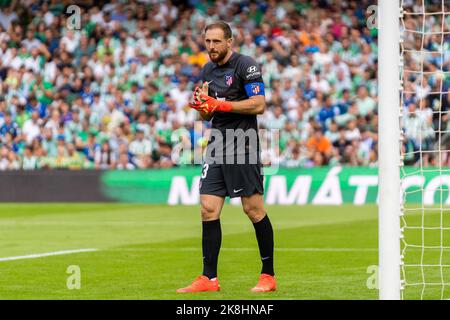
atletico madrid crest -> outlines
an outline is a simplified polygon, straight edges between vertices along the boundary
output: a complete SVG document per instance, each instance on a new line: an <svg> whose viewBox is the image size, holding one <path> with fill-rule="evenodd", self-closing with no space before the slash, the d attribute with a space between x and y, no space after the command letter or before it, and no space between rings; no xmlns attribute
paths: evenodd
<svg viewBox="0 0 450 320"><path fill-rule="evenodd" d="M231 86L232 82L233 84L233 79L232 75L225 75L225 81L227 85L227 86Z"/></svg>
<svg viewBox="0 0 450 320"><path fill-rule="evenodd" d="M252 89L252 91L255 95L259 93L261 91L260 84L252 84L251 91Z"/></svg>

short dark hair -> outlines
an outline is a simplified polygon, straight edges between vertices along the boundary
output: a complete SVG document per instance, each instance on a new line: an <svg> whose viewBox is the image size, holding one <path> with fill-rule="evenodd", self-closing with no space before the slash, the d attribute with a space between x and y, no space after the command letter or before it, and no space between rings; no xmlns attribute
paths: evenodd
<svg viewBox="0 0 450 320"><path fill-rule="evenodd" d="M213 29L217 28L221 29L224 33L224 35L225 39L229 39L232 38L232 32L231 28L228 23L227 23L223 21L218 21L210 24L205 27L205 34L209 29Z"/></svg>

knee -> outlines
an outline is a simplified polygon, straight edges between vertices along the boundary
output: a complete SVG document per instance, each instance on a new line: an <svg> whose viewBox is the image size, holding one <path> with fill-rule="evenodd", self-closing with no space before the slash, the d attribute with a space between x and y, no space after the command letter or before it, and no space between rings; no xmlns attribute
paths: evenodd
<svg viewBox="0 0 450 320"><path fill-rule="evenodd" d="M244 206L243 209L246 214L250 219L254 224L262 219L263 219L266 214L264 208L258 206L254 206L248 205L249 206Z"/></svg>
<svg viewBox="0 0 450 320"><path fill-rule="evenodd" d="M204 221L208 221L215 220L219 219L219 212L218 208L217 208L210 203L206 202L203 202L201 205L201 212L202 220Z"/></svg>

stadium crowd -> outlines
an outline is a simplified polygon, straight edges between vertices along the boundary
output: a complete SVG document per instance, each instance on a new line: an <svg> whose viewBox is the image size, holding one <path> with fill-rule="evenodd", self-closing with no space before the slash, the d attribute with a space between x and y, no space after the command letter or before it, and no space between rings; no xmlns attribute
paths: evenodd
<svg viewBox="0 0 450 320"><path fill-rule="evenodd" d="M373 1L250 1L128 1L79 1L80 21L65 9L71 4L54 0L48 1L25 0L21 1L3 1L0 13L0 170L51 168L70 168L127 169L165 167L191 164L192 152L186 152L174 158L172 154L174 146L180 143L204 146L205 138L194 123L200 119L197 112L188 107L194 87L199 84L199 70L208 60L202 37L205 25L219 19L230 22L234 35L234 50L254 57L261 66L266 89L267 111L258 117L260 128L278 132L279 143L263 151L263 162L288 167L311 167L327 165L373 166L377 164L377 29L368 27L368 7ZM443 37L435 34L421 38L415 33L406 32L405 47L411 45L404 58L404 139L405 163L434 165L439 157L430 152L419 158L418 150L450 150L447 129L449 104L450 32ZM422 21L415 16L405 16L405 29L422 30ZM441 31L439 16L430 16L425 22L427 31ZM421 10L411 1L404 1L411 10ZM450 164L447 151L442 160ZM439 4L430 9L440 10Z"/></svg>

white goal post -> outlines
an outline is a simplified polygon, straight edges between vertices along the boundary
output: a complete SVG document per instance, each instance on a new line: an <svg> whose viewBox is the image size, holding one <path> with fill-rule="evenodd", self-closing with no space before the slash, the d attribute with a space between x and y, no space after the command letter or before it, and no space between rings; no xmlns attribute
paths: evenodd
<svg viewBox="0 0 450 320"><path fill-rule="evenodd" d="M378 44L379 54L378 58L379 122L379 162L378 166L379 174L379 201L378 205L379 231L379 271L378 282L380 299L400 299L401 282L400 257L400 133L400 58L399 54L400 50L399 43L400 38L399 23L400 5L398 0L378 0Z"/></svg>
<svg viewBox="0 0 450 320"><path fill-rule="evenodd" d="M379 271L378 282L380 299L450 299L450 103L450 0L378 0L378 39L379 141L378 145L379 157L379 194L378 205L379 227Z"/></svg>

